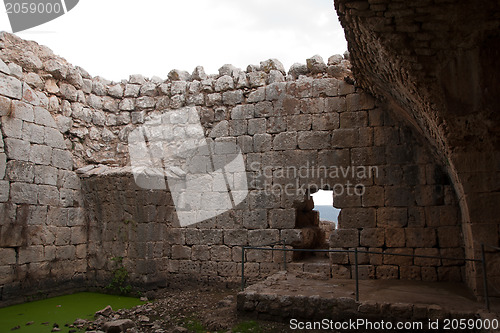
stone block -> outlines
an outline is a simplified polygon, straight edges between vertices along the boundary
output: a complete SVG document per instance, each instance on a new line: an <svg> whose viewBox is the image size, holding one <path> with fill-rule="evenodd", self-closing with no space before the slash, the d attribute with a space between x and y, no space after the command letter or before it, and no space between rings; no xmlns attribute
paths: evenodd
<svg viewBox="0 0 500 333"><path fill-rule="evenodd" d="M82 226L74 226L76 227L71 227L71 235L70 244L74 245L78 245L83 244L87 242L87 235L86 228Z"/></svg>
<svg viewBox="0 0 500 333"><path fill-rule="evenodd" d="M403 280L420 280L422 279L421 274L421 267L417 266L401 266L400 269L400 279Z"/></svg>
<svg viewBox="0 0 500 333"><path fill-rule="evenodd" d="M32 246L25 248L20 248L19 251L19 256L18 263L22 265L23 264L41 262L43 259L44 250L43 246L39 245L40 246Z"/></svg>
<svg viewBox="0 0 500 333"><path fill-rule="evenodd" d="M34 170L34 182L37 184L53 185L57 185L58 173L58 169L54 167L50 166L39 165L35 165Z"/></svg>
<svg viewBox="0 0 500 333"><path fill-rule="evenodd" d="M330 78L326 79L315 79L313 80L312 91L312 96L315 97L330 97L337 96L338 94L339 80L335 79L331 79Z"/></svg>
<svg viewBox="0 0 500 333"><path fill-rule="evenodd" d="M354 94L350 94L346 96L347 111L351 111L368 110L375 108L375 99L370 95L366 93L358 93Z"/></svg>
<svg viewBox="0 0 500 333"><path fill-rule="evenodd" d="M438 280L437 276L437 272L435 267L422 267L421 269L422 281L432 282L436 282Z"/></svg>
<svg viewBox="0 0 500 333"><path fill-rule="evenodd" d="M11 113L11 99L6 97L0 96L0 116L5 116Z"/></svg>
<svg viewBox="0 0 500 333"><path fill-rule="evenodd" d="M307 131L311 130L312 126L312 115L306 114L298 114L296 115L287 116L286 118L287 122L287 127L288 131Z"/></svg>
<svg viewBox="0 0 500 333"><path fill-rule="evenodd" d="M16 263L16 253L15 249L11 248L0 248L0 266L11 265L17 264Z"/></svg>
<svg viewBox="0 0 500 333"><path fill-rule="evenodd" d="M7 179L13 182L18 182L33 183L34 179L34 164L28 162L13 160L7 161L6 173Z"/></svg>
<svg viewBox="0 0 500 333"><path fill-rule="evenodd" d="M243 216L243 226L248 229L264 229L268 227L267 210L263 209L254 209L249 212Z"/></svg>
<svg viewBox="0 0 500 333"><path fill-rule="evenodd" d="M29 161L36 164L41 165L50 165L51 163L52 152L52 148L48 146L44 145L32 144L30 150L30 154Z"/></svg>
<svg viewBox="0 0 500 333"><path fill-rule="evenodd" d="M56 258L60 260L66 260L75 259L76 255L76 247L72 245L67 245L63 246L60 246L56 247Z"/></svg>
<svg viewBox="0 0 500 333"><path fill-rule="evenodd" d="M232 136L239 136L247 134L247 121L245 120L230 120L229 123L229 134Z"/></svg>
<svg viewBox="0 0 500 333"><path fill-rule="evenodd" d="M367 186L366 188L365 186L365 191L361 199L363 208L364 207L380 207L384 206L384 187L380 186Z"/></svg>
<svg viewBox="0 0 500 333"><path fill-rule="evenodd" d="M339 120L340 128L346 128L344 129L352 128L356 128L367 127L368 125L368 115L366 111L350 111L352 112L347 111L349 112L344 112L340 113L340 118Z"/></svg>
<svg viewBox="0 0 500 333"><path fill-rule="evenodd" d="M262 118L258 118L254 119L249 119L248 122L248 134L251 135L258 134L262 134L266 133L266 119Z"/></svg>
<svg viewBox="0 0 500 333"><path fill-rule="evenodd" d="M282 117L278 116L279 117L269 117L267 120L266 125L267 129L267 133L272 134L284 132L286 131L286 119Z"/></svg>
<svg viewBox="0 0 500 333"><path fill-rule="evenodd" d="M377 209L377 226L387 228L387 227L392 228L398 228L407 226L408 221L407 214L407 208L391 207L381 207Z"/></svg>
<svg viewBox="0 0 500 333"><path fill-rule="evenodd" d="M23 90L21 81L11 76L6 75L2 73L0 73L0 95L2 95L8 97L17 99L21 99Z"/></svg>
<svg viewBox="0 0 500 333"><path fill-rule="evenodd" d="M376 210L373 208L345 208L341 210L339 217L339 227L348 229L349 228L372 228L376 226Z"/></svg>
<svg viewBox="0 0 500 333"><path fill-rule="evenodd" d="M64 149L66 148L66 144L65 144L63 135L61 133L58 129L47 127L45 127L44 131L44 143L51 147L55 148Z"/></svg>
<svg viewBox="0 0 500 333"><path fill-rule="evenodd" d="M360 231L360 244L361 246L370 247L381 247L384 245L385 241L385 233L384 229L378 228L366 228Z"/></svg>
<svg viewBox="0 0 500 333"><path fill-rule="evenodd" d="M385 231L385 245L390 248L393 247L405 247L406 241L405 233L405 229L403 228L386 228Z"/></svg>
<svg viewBox="0 0 500 333"><path fill-rule="evenodd" d="M232 246L237 246L246 245L248 242L248 231L244 229L228 229L230 230L225 230L223 231L224 239L224 244Z"/></svg>
<svg viewBox="0 0 500 333"><path fill-rule="evenodd" d="M260 263L269 262L273 262L273 252L270 250L263 250L247 249L245 252L245 256L247 261L250 262L256 262ZM267 246L263 248L267 248L271 249L272 248Z"/></svg>
<svg viewBox="0 0 500 333"><path fill-rule="evenodd" d="M54 119L50 113L44 108L40 107L35 107L34 110L34 122L39 125L46 126L54 128L57 128L57 125Z"/></svg>
<svg viewBox="0 0 500 333"><path fill-rule="evenodd" d="M254 142L254 151L257 152L263 152L270 151L272 148L272 135L266 133L264 134L256 134L253 136Z"/></svg>
<svg viewBox="0 0 500 333"><path fill-rule="evenodd" d="M210 256L212 261L231 261L232 254L231 249L230 247L223 245L215 245L210 247Z"/></svg>
<svg viewBox="0 0 500 333"><path fill-rule="evenodd" d="M436 234L435 229L431 228L406 228L405 232L406 238L406 247L425 248L430 248L436 246Z"/></svg>
<svg viewBox="0 0 500 333"><path fill-rule="evenodd" d="M279 230L275 229L266 229L264 230L250 230L248 233L248 241L250 246L260 246L269 244L275 242L279 240Z"/></svg>
<svg viewBox="0 0 500 333"><path fill-rule="evenodd" d="M233 106L241 103L244 101L243 92L242 90L237 90L233 91L227 91L222 94L222 100L223 104Z"/></svg>
<svg viewBox="0 0 500 333"><path fill-rule="evenodd" d="M399 273L398 266L387 265L383 265L381 266L377 266L376 269L376 278L379 279L398 279L399 275Z"/></svg>
<svg viewBox="0 0 500 333"><path fill-rule="evenodd" d="M415 257L414 262L416 266L437 266L441 265L441 259L431 258L419 257ZM415 255L418 256L425 256L438 257L440 256L439 249L435 248L416 248L415 251Z"/></svg>
<svg viewBox="0 0 500 333"><path fill-rule="evenodd" d="M450 282L459 283L463 281L460 267L452 266L450 267L438 267L437 270L438 280L441 281L445 281Z"/></svg>
<svg viewBox="0 0 500 333"><path fill-rule="evenodd" d="M3 133L6 137L13 138L22 139L23 135L23 122L21 119L13 117L7 116L2 116L1 120L2 124Z"/></svg>
<svg viewBox="0 0 500 333"><path fill-rule="evenodd" d="M218 245L223 244L223 230L209 229L200 229L200 240L201 244L212 245Z"/></svg>
<svg viewBox="0 0 500 333"><path fill-rule="evenodd" d="M351 270L349 266L341 265L332 265L331 271L332 273L332 278L335 279L351 279Z"/></svg>
<svg viewBox="0 0 500 333"><path fill-rule="evenodd" d="M446 258L458 258L458 260L448 259L442 259L442 265L445 266L459 266L464 264L463 258L465 258L464 248L441 248L440 251L440 256Z"/></svg>
<svg viewBox="0 0 500 333"><path fill-rule="evenodd" d="M333 113L328 113L318 114L312 115L312 127L313 131L329 131L334 130L339 128L339 114L335 112L331 112Z"/></svg>
<svg viewBox="0 0 500 333"><path fill-rule="evenodd" d="M53 148L52 155L52 165L58 168L69 170L73 170L73 158L72 153L66 150L54 149Z"/></svg>
<svg viewBox="0 0 500 333"><path fill-rule="evenodd" d="M21 183L11 183L10 190L10 196L11 202L18 204L37 204L37 200L38 186L33 184Z"/></svg>
<svg viewBox="0 0 500 333"><path fill-rule="evenodd" d="M179 245L172 245L172 259L191 259L191 247Z"/></svg>
<svg viewBox="0 0 500 333"><path fill-rule="evenodd" d="M269 212L269 224L270 228L277 229L293 229L295 226L295 209L274 209Z"/></svg>
<svg viewBox="0 0 500 333"><path fill-rule="evenodd" d="M359 231L356 229L337 229L333 230L329 240L329 244L331 248L359 247Z"/></svg>
<svg viewBox="0 0 500 333"><path fill-rule="evenodd" d="M331 138L330 133L326 131L318 131L314 132L298 132L298 147L301 149L313 149L315 150L328 148Z"/></svg>
<svg viewBox="0 0 500 333"><path fill-rule="evenodd" d="M390 248L386 250L385 249L383 259L383 264L388 265L409 266L413 265L413 257L409 256L413 254L413 249L405 248Z"/></svg>
<svg viewBox="0 0 500 333"><path fill-rule="evenodd" d="M206 261L210 260L210 247L207 245L193 245L191 249L191 259L193 260Z"/></svg>
<svg viewBox="0 0 500 333"><path fill-rule="evenodd" d="M57 206L59 203L59 193L58 188L54 186L44 185L39 185L38 188L38 203L42 205L48 205Z"/></svg>
<svg viewBox="0 0 500 333"><path fill-rule="evenodd" d="M0 180L4 179L6 174L6 163L7 157L5 153L0 153Z"/></svg>
<svg viewBox="0 0 500 333"><path fill-rule="evenodd" d="M240 267L237 263L233 262L218 262L217 265L217 271L218 275L226 277L238 277L241 271Z"/></svg>
<svg viewBox="0 0 500 333"><path fill-rule="evenodd" d="M27 122L23 122L22 139L34 143L43 144L45 141L45 127L43 126L32 123Z"/></svg>
<svg viewBox="0 0 500 333"><path fill-rule="evenodd" d="M24 161L29 161L30 147L30 143L26 141L8 137L4 139L6 150L8 160L9 159L19 160Z"/></svg>

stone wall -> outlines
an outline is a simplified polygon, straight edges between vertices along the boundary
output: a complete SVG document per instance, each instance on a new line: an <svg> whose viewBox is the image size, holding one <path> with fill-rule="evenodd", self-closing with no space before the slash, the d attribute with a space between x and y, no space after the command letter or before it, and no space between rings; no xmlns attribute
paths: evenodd
<svg viewBox="0 0 500 333"><path fill-rule="evenodd" d="M499 92L499 30L500 24L498 4L493 1L483 0L476 1L456 0L444 1L336 0L335 6L344 29L352 57L353 72L359 85L392 105L398 114L425 136L435 155L443 161L459 200L467 258L481 259L481 243L499 247L500 233L498 217L500 161L498 96ZM470 287L478 293L482 293L482 269L479 264L468 263L467 280ZM500 256L486 247L489 279L496 286L500 285L500 275L498 262Z"/></svg>
<svg viewBox="0 0 500 333"><path fill-rule="evenodd" d="M307 65L294 64L287 74L279 61L269 60L243 71L230 65L222 66L218 75L206 75L200 66L192 74L177 70L171 71L167 80L132 75L128 81L111 82L99 77L92 77L81 68L72 66L46 48L3 33L1 55L2 131L6 148L7 173L3 175L0 207L10 219L2 219L2 234L11 235L10 228L18 228L19 241L14 244L2 243L2 251L11 256L0 267L6 271L5 290L17 284L52 279L68 281L84 278L91 284L103 284L109 277L113 257L122 257L134 283L159 285L189 279L208 281L233 281L238 280L242 245L263 245L281 240L296 248L324 246L317 214L312 209L309 194L319 189L331 189L335 192L334 205L342 210L338 227L326 245L332 248L357 248L383 252L464 257L458 206L455 193L445 173L430 153L424 140L395 116L394 112L354 85L349 62L339 56L332 56L326 65L319 57L307 58ZM193 225L181 226L179 202L169 189L142 188L134 181L128 147L129 134L165 116L177 124L189 123L191 114L197 115L214 163L231 164L229 156L241 154L245 172L232 174L226 185L233 191L238 184L245 183L249 193L239 200L232 199L233 207ZM461 281L464 274L462 261L427 260L374 255L361 258L363 277ZM279 253L248 251L247 276L257 278L279 270L281 260ZM351 277L350 257L332 256L328 276ZM211 198L197 198L199 207L190 201L202 217ZM309 270L309 266L297 262L293 270ZM23 267L39 275L19 275ZM34 256L21 261L24 251Z"/></svg>

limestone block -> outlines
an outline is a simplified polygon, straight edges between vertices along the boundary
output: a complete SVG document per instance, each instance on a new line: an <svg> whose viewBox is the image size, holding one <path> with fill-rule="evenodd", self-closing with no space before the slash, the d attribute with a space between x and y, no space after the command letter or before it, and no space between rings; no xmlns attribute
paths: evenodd
<svg viewBox="0 0 500 333"><path fill-rule="evenodd" d="M23 134L22 130L23 126L23 122L21 119L13 117L5 116L3 116L1 120L2 120L2 126L3 132L6 138L7 137L21 139Z"/></svg>
<svg viewBox="0 0 500 333"><path fill-rule="evenodd" d="M58 168L69 170L73 170L73 161L71 152L67 151L68 150L53 149L52 154L52 165Z"/></svg>
<svg viewBox="0 0 500 333"><path fill-rule="evenodd" d="M116 98L122 98L124 94L124 90L122 85L121 84L117 84L110 87L109 86L108 93L109 95Z"/></svg>
<svg viewBox="0 0 500 333"><path fill-rule="evenodd" d="M312 122L312 116L308 114L301 114L297 115L286 116L287 122L287 129L290 131L307 131L311 130Z"/></svg>
<svg viewBox="0 0 500 333"><path fill-rule="evenodd" d="M279 237L279 230L275 229L268 229L264 230L250 230L248 233L248 237L249 245L254 246L259 246L269 244L278 241Z"/></svg>
<svg viewBox="0 0 500 333"><path fill-rule="evenodd" d="M249 153L253 152L253 140L251 136L246 135L242 135L237 138L237 144L239 147L242 153Z"/></svg>
<svg viewBox="0 0 500 333"><path fill-rule="evenodd" d="M237 90L233 91L227 91L222 94L222 100L223 104L230 105L234 105L242 103L244 100L243 95L243 91L241 90Z"/></svg>
<svg viewBox="0 0 500 333"><path fill-rule="evenodd" d="M61 133L58 129L48 127L44 127L44 143L49 146L54 148L65 149L66 147L63 135Z"/></svg>
<svg viewBox="0 0 500 333"><path fill-rule="evenodd" d="M330 252L329 255L330 263L335 265L339 264L343 265L349 263L349 254L346 252L341 252L346 249L340 248L332 248L330 247L331 250L336 250L339 252Z"/></svg>
<svg viewBox="0 0 500 333"><path fill-rule="evenodd" d="M357 229L337 229L332 231L329 241L330 248L356 247L360 246L359 245L359 233Z"/></svg>
<svg viewBox="0 0 500 333"><path fill-rule="evenodd" d="M0 73L0 95L2 95L13 98L17 99L21 99L22 97L22 82L17 79L11 76L6 75L2 73Z"/></svg>
<svg viewBox="0 0 500 333"><path fill-rule="evenodd" d="M33 144L32 146L31 144L30 152L29 161L36 164L47 165L51 164L52 149L51 147L44 145Z"/></svg>
<svg viewBox="0 0 500 333"><path fill-rule="evenodd" d="M289 150L296 149L297 147L297 132L284 132L276 135L273 141L273 149L276 150Z"/></svg>
<svg viewBox="0 0 500 333"><path fill-rule="evenodd" d="M438 280L441 281L445 281L458 283L463 281L461 272L460 267L452 266L450 267L438 267L437 270Z"/></svg>
<svg viewBox="0 0 500 333"><path fill-rule="evenodd" d="M76 256L76 247L72 245L67 245L63 246L57 246L56 249L56 259L63 260L67 260L74 259Z"/></svg>
<svg viewBox="0 0 500 333"><path fill-rule="evenodd" d="M129 76L129 83L132 84L136 84L141 85L146 83L146 80L144 76L140 74L133 74Z"/></svg>
<svg viewBox="0 0 500 333"><path fill-rule="evenodd" d="M237 246L246 245L248 241L248 231L244 229L230 229L228 230L224 230L223 232L223 236L224 244L232 246Z"/></svg>
<svg viewBox="0 0 500 333"><path fill-rule="evenodd" d="M364 228L360 233L360 244L361 246L372 247L381 247L384 245L385 241L385 233L384 229L378 228Z"/></svg>
<svg viewBox="0 0 500 333"><path fill-rule="evenodd" d="M16 264L16 254L15 249L11 248L0 248L0 266L11 265L12 265Z"/></svg>
<svg viewBox="0 0 500 333"><path fill-rule="evenodd" d="M358 271L359 279L361 280L365 280L374 279L375 277L375 266L371 265L359 265L358 267Z"/></svg>
<svg viewBox="0 0 500 333"><path fill-rule="evenodd" d="M210 245L219 245L223 243L223 232L222 230L210 229L200 229L200 242L201 244Z"/></svg>
<svg viewBox="0 0 500 333"><path fill-rule="evenodd" d="M254 88L264 86L266 83L267 78L267 74L265 72L261 71L257 71L255 72L251 72L246 74L248 81L248 82L251 88Z"/></svg>
<svg viewBox="0 0 500 333"><path fill-rule="evenodd" d="M400 269L400 279L405 280L421 280L421 267L417 266L401 266Z"/></svg>
<svg viewBox="0 0 500 333"><path fill-rule="evenodd" d="M245 120L230 120L229 123L229 134L232 136L238 136L247 134L247 121Z"/></svg>
<svg viewBox="0 0 500 333"><path fill-rule="evenodd" d="M27 122L23 122L22 139L26 141L29 141L33 143L44 144L45 138L45 127L32 123Z"/></svg>
<svg viewBox="0 0 500 333"><path fill-rule="evenodd" d="M44 250L42 245L38 245L40 246L32 246L25 248L20 248L19 251L19 264L34 263L42 261L43 259Z"/></svg>
<svg viewBox="0 0 500 333"><path fill-rule="evenodd" d="M215 245L210 247L210 256L212 261L231 261L231 255L232 257L231 249L230 247L223 245Z"/></svg>
<svg viewBox="0 0 500 333"><path fill-rule="evenodd" d="M57 185L58 170L54 167L51 166L35 165L34 170L34 182L37 184L53 185Z"/></svg>
<svg viewBox="0 0 500 333"><path fill-rule="evenodd" d="M255 134L253 138L254 140L254 151L257 152L263 152L270 151L272 147L272 135L266 133L264 134Z"/></svg>
<svg viewBox="0 0 500 333"><path fill-rule="evenodd" d="M329 147L331 137L329 132L325 131L318 131L314 132L298 132L298 147L301 149L313 149L315 150L320 149L324 149Z"/></svg>
<svg viewBox="0 0 500 333"><path fill-rule="evenodd" d="M315 79L313 80L312 91L312 96L315 97L333 97L338 95L339 80L335 79Z"/></svg>
<svg viewBox="0 0 500 333"><path fill-rule="evenodd" d="M385 245L388 247L404 247L406 243L405 233L405 229L403 228L386 228L385 231Z"/></svg>
<svg viewBox="0 0 500 333"><path fill-rule="evenodd" d="M5 116L11 113L11 104L12 100L9 98L2 96L0 96L0 116Z"/></svg>
<svg viewBox="0 0 500 333"><path fill-rule="evenodd" d="M381 266L377 266L376 269L376 278L379 279L398 279L399 275L399 271L397 266L383 265Z"/></svg>
<svg viewBox="0 0 500 333"><path fill-rule="evenodd" d="M140 85L132 84L127 84L125 85L125 89L124 96L127 97L138 97L140 90Z"/></svg>
<svg viewBox="0 0 500 333"><path fill-rule="evenodd" d="M341 265L332 265L331 271L332 273L332 278L335 279L350 279L351 277L351 270L349 266Z"/></svg>
<svg viewBox="0 0 500 333"><path fill-rule="evenodd" d="M366 93L358 93L354 94L350 94L346 96L347 109L348 111L352 111L369 110L374 108L375 106L375 100L373 97Z"/></svg>
<svg viewBox="0 0 500 333"><path fill-rule="evenodd" d="M265 91L266 96L266 100L270 101L279 100L284 98L286 93L286 89L287 83L283 82L275 82L277 83L273 83L266 86Z"/></svg>
<svg viewBox="0 0 500 333"><path fill-rule="evenodd" d="M307 59L306 60L307 67L310 72L314 74L316 73L320 73L325 72L327 67L323 60L321 56L317 55Z"/></svg>
<svg viewBox="0 0 500 333"><path fill-rule="evenodd" d="M18 204L37 204L38 186L33 184L21 183L13 182L10 186L10 196L11 202Z"/></svg>
<svg viewBox="0 0 500 333"><path fill-rule="evenodd" d="M69 208L67 209L68 215L68 221L67 225L72 227L79 226L84 226L86 223L86 218L85 220L86 213L83 207L76 207L74 208Z"/></svg>
<svg viewBox="0 0 500 333"><path fill-rule="evenodd" d="M260 62L260 69L266 73L270 73L273 69L274 70L278 71L285 75L285 69L282 63L277 59L268 59L268 60Z"/></svg>
<svg viewBox="0 0 500 333"><path fill-rule="evenodd" d="M229 90L234 89L234 81L232 77L228 75L224 75L222 76L216 80L215 84L215 88L214 86L216 92L220 92Z"/></svg>
<svg viewBox="0 0 500 333"><path fill-rule="evenodd" d="M255 103L264 101L265 97L265 87L261 87L253 91L248 95L247 100L248 103Z"/></svg>
<svg viewBox="0 0 500 333"><path fill-rule="evenodd" d="M241 271L240 267L237 263L233 262L218 262L217 265L217 271L219 276L228 277L238 277Z"/></svg>
<svg viewBox="0 0 500 333"><path fill-rule="evenodd" d="M76 102L78 98L77 89L73 86L65 83L61 83L59 86L60 93L62 98L71 102Z"/></svg>
<svg viewBox="0 0 500 333"><path fill-rule="evenodd" d="M407 224L407 208L391 207L382 207L377 209L377 227L393 227L395 228L400 227L405 227Z"/></svg>
<svg viewBox="0 0 500 333"><path fill-rule="evenodd" d="M243 226L248 229L264 229L268 227L267 210L263 209L254 209L244 214L243 219Z"/></svg>
<svg viewBox="0 0 500 333"><path fill-rule="evenodd" d="M441 257L450 258L465 258L464 249L462 248L441 248L440 251L440 255ZM459 266L464 264L464 260L454 260L442 259L442 265L445 266L452 266L456 265Z"/></svg>
<svg viewBox="0 0 500 333"><path fill-rule="evenodd" d="M207 245L194 245L192 246L191 255L191 259L194 260L206 261L210 260L210 247Z"/></svg>
<svg viewBox="0 0 500 333"><path fill-rule="evenodd" d="M117 100L107 96L103 96L105 97L102 97L103 104L102 108L107 111L113 112L117 112L120 110L119 103Z"/></svg>
<svg viewBox="0 0 500 333"><path fill-rule="evenodd" d="M338 89L339 95L346 95L351 94L355 92L355 86L344 81L340 81L339 84L339 91Z"/></svg>
<svg viewBox="0 0 500 333"><path fill-rule="evenodd" d="M339 216L339 227L348 229L349 228L372 228L376 226L376 214L375 209L371 208L343 208Z"/></svg>
<svg viewBox="0 0 500 333"><path fill-rule="evenodd" d="M438 280L437 277L437 272L435 267L422 267L421 269L422 281L432 282L436 282Z"/></svg>
<svg viewBox="0 0 500 333"><path fill-rule="evenodd" d="M57 128L56 122L55 121L51 114L44 108L40 107L35 107L34 110L34 122L37 124L50 127Z"/></svg>
<svg viewBox="0 0 500 333"><path fill-rule="evenodd" d="M439 259L427 258L415 257L414 262L416 266L437 266L441 265L441 260ZM419 248L415 249L415 255L424 256L433 256L438 257L440 256L439 251L439 249L435 248Z"/></svg>
<svg viewBox="0 0 500 333"><path fill-rule="evenodd" d="M79 259L86 259L88 255L87 248L87 244L80 244L76 245L76 257ZM47 247L45 247L45 253L47 253Z"/></svg>
<svg viewBox="0 0 500 333"><path fill-rule="evenodd" d="M151 97L147 96L143 96L136 99L136 107L140 109L154 108L155 104L155 99Z"/></svg>
<svg viewBox="0 0 500 333"><path fill-rule="evenodd" d="M410 256L398 256L398 254L408 255L412 255L413 253L413 249L407 248L390 248L384 251L384 253L390 254L388 255L384 255L383 258L383 264L388 265L409 266L413 265L413 258ZM391 254L397 254L395 255L389 255Z"/></svg>
<svg viewBox="0 0 500 333"><path fill-rule="evenodd" d="M317 114L313 115L312 118L312 129L315 131L327 131L334 130L339 128L339 114L337 113L331 112L333 113Z"/></svg>
<svg viewBox="0 0 500 333"><path fill-rule="evenodd" d="M291 209L274 209L269 212L269 224L270 228L277 229L293 229L295 226L295 209L289 208Z"/></svg>
<svg viewBox="0 0 500 333"><path fill-rule="evenodd" d="M28 183L32 183L34 179L34 166L32 163L21 161L13 160L7 161L7 166L6 170L7 178L8 179L13 182L15 181Z"/></svg>
<svg viewBox="0 0 500 333"><path fill-rule="evenodd" d="M190 260L179 260L179 266L178 271L179 273L190 274L199 274L200 272L200 268L201 266L199 262L194 262Z"/></svg>
<svg viewBox="0 0 500 333"><path fill-rule="evenodd" d="M249 262L260 262L258 263L267 262L272 262L273 260L273 255L271 250L255 250L249 249L245 251L246 259ZM267 248L271 249L271 247L266 246L263 248Z"/></svg>
<svg viewBox="0 0 500 333"><path fill-rule="evenodd" d="M10 189L10 185L8 181L6 180L0 180L0 203L7 202L9 198Z"/></svg>
<svg viewBox="0 0 500 333"><path fill-rule="evenodd" d="M419 247L423 248L427 247L428 248L436 246L436 233L434 228L406 228L405 232L406 236L406 247Z"/></svg>
<svg viewBox="0 0 500 333"><path fill-rule="evenodd" d="M55 206L59 204L59 192L57 187L48 185L39 185L38 188L38 203L42 205L51 205Z"/></svg>

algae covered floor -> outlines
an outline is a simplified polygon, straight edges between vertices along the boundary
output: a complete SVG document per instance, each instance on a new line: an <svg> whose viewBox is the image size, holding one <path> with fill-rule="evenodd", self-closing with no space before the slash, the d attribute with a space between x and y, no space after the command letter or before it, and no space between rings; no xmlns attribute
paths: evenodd
<svg viewBox="0 0 500 333"><path fill-rule="evenodd" d="M0 332L51 332L55 323L61 328L61 332L68 332L69 328L65 327L66 324L72 324L77 318L86 319L92 319L96 311L100 310L110 304L114 310L125 308L131 308L137 305L144 304L137 298L127 297L95 293L87 292L83 292L53 298L0 308Z"/></svg>

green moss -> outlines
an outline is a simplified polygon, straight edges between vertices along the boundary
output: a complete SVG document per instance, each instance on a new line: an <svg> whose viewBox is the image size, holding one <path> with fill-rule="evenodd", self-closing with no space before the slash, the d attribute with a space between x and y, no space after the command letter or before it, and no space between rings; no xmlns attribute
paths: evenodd
<svg viewBox="0 0 500 333"><path fill-rule="evenodd" d="M232 332L237 333L259 333L264 332L262 328L260 326L256 321L245 321L241 322L232 329Z"/></svg>

